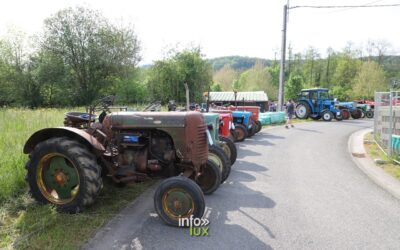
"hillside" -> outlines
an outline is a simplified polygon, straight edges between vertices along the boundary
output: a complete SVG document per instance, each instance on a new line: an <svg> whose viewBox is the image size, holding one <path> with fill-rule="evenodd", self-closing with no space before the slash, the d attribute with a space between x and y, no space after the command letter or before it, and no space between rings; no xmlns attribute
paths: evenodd
<svg viewBox="0 0 400 250"><path fill-rule="evenodd" d="M250 57L238 56L228 56L224 57L220 57L211 59L208 60L210 64L211 64L214 71L216 71L220 69L225 65L227 64L231 66L234 70L245 70L249 69L255 65L256 61L261 61L265 66L269 66L271 65L273 61L271 60L259 58Z"/></svg>

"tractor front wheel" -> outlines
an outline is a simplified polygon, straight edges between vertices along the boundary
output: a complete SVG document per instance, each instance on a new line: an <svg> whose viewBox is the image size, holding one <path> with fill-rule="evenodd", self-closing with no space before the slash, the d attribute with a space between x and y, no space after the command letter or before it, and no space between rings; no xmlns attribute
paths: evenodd
<svg viewBox="0 0 400 250"><path fill-rule="evenodd" d="M343 120L343 116L341 110L338 115L338 113L335 114L335 119L338 121L342 121Z"/></svg>
<svg viewBox="0 0 400 250"><path fill-rule="evenodd" d="M221 183L225 181L228 177L230 173L231 169L231 164L227 154L224 151L221 147L214 144L214 145L209 146L208 160L212 161L220 170L221 174Z"/></svg>
<svg viewBox="0 0 400 250"><path fill-rule="evenodd" d="M209 160L207 160L207 164L203 167L202 171L197 179L197 183L200 187L203 193L207 195L212 193L216 190L217 190L220 185L221 181L221 173L219 168L213 161Z"/></svg>
<svg viewBox="0 0 400 250"><path fill-rule="evenodd" d="M155 209L158 215L167 225L174 226L179 226L179 218L188 218L192 216L195 218L202 218L205 210L205 202L203 193L200 187L192 180L183 176L175 176L167 179L160 183L156 190L154 197L154 203Z"/></svg>
<svg viewBox="0 0 400 250"><path fill-rule="evenodd" d="M237 124L235 125L236 139L239 143L240 142L244 141L248 136L248 132L245 126L241 124Z"/></svg>
<svg viewBox="0 0 400 250"><path fill-rule="evenodd" d="M26 165L27 173L27 179L30 189L30 193L34 199L43 204L54 204L61 212L76 213L82 211L84 207L93 203L103 185L101 175L101 169L95 159L95 156L82 144L66 137L58 137L49 139L38 144L34 149L29 156L30 158Z"/></svg>
<svg viewBox="0 0 400 250"><path fill-rule="evenodd" d="M374 112L372 111L366 111L365 115L366 115L367 118L373 118L374 116Z"/></svg>
<svg viewBox="0 0 400 250"><path fill-rule="evenodd" d="M234 143L231 139L220 136L219 139L222 143L223 142L221 147L224 151L230 160L231 166L234 164L237 158L237 149Z"/></svg>
<svg viewBox="0 0 400 250"><path fill-rule="evenodd" d="M327 110L326 112L325 110L322 114L322 118L324 121L328 121L329 122L333 119L334 115L331 113L333 112L331 112Z"/></svg>
<svg viewBox="0 0 400 250"><path fill-rule="evenodd" d="M305 103L299 103L296 107L295 114L297 118L302 119L307 119L311 113L309 105Z"/></svg>

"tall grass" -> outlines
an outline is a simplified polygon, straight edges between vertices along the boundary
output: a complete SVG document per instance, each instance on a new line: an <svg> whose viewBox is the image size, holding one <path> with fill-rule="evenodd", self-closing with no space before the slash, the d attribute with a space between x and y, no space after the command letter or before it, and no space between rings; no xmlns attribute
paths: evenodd
<svg viewBox="0 0 400 250"><path fill-rule="evenodd" d="M42 128L51 127L62 126L64 114L67 110L59 109L39 109L35 110L19 109L0 109L0 204L9 198L14 197L22 192L26 186L26 184L24 180L26 172L24 168L26 162L28 158L27 155L23 154L23 148L26 141L34 132Z"/></svg>
<svg viewBox="0 0 400 250"><path fill-rule="evenodd" d="M62 126L66 109L39 109L35 110L17 109L0 109L0 249L76 249L90 237L97 228L101 226L121 209L155 182L151 181L121 188L116 187L109 181L105 181L105 186L92 206L88 207L82 214L65 214L59 213L50 205L38 205L27 195L27 185L24 180L26 172L24 166L29 157L23 153L23 148L26 141L34 132L42 128ZM83 108L73 109L82 112Z"/></svg>

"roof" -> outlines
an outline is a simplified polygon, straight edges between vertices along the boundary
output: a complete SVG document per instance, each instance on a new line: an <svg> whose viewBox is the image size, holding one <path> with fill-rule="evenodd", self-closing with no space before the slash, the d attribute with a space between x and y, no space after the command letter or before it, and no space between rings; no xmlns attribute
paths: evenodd
<svg viewBox="0 0 400 250"><path fill-rule="evenodd" d="M266 93L263 91L255 91L251 92L237 92L237 95L236 100L239 101L247 101L260 102L264 102L268 101L268 97ZM235 96L234 92L211 92L209 93L210 101L235 101Z"/></svg>
<svg viewBox="0 0 400 250"><path fill-rule="evenodd" d="M329 91L329 89L325 88L311 88L309 89L302 89L301 92L308 91Z"/></svg>

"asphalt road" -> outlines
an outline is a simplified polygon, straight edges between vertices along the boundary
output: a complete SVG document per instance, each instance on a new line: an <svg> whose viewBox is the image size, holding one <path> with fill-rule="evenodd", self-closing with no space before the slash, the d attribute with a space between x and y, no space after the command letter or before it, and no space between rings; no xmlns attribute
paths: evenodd
<svg viewBox="0 0 400 250"><path fill-rule="evenodd" d="M238 143L239 151L238 159L228 179L214 194L206 197L207 217L210 221L208 237L190 237L188 229L170 227L163 224L154 211L151 197L142 201L132 216L124 216L121 223L116 223L109 228L110 232L124 232L116 234L104 234L89 246L96 249L273 249L400 249L400 202L375 184L356 167L349 154L347 144L350 134L360 129L372 126L372 122L363 120L351 120L340 122L318 122L297 124L295 128L288 130L282 127L264 130L252 138L242 143Z"/></svg>

